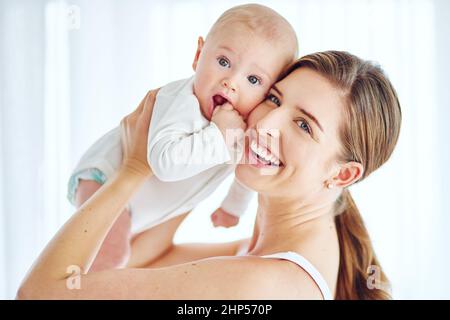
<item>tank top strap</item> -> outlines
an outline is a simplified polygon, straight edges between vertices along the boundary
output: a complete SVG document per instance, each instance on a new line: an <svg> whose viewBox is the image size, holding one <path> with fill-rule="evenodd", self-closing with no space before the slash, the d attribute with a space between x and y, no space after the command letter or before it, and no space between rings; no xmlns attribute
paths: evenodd
<svg viewBox="0 0 450 320"><path fill-rule="evenodd" d="M324 300L333 300L333 296L325 280L318 270L305 258L296 252L289 251L287 252L282 252L261 256L259 257L266 258L281 259L288 260L295 263L307 272L315 282L319 288L323 296Z"/></svg>

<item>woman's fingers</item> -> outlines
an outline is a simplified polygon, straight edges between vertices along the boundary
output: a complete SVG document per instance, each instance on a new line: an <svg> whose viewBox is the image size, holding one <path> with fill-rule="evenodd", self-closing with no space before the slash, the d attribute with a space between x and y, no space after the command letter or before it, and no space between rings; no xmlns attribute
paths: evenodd
<svg viewBox="0 0 450 320"><path fill-rule="evenodd" d="M142 112L147 113L145 114L150 114L154 104L156 97L157 94L160 88L157 89L153 90L152 90L148 92L146 98L145 97L145 102L143 106Z"/></svg>
<svg viewBox="0 0 450 320"><path fill-rule="evenodd" d="M158 89L149 91L146 95L141 101L137 108L132 112L126 116L122 119L121 123L126 129L138 122L140 117L145 113L145 120L150 117L153 107L157 92L159 91L159 87Z"/></svg>
<svg viewBox="0 0 450 320"><path fill-rule="evenodd" d="M147 94L134 111L122 119L121 124L121 137L124 157L123 158L123 162L126 167L130 168L135 172L140 172L146 175L152 172L147 161L147 144L149 125L151 120L151 116L158 89L147 92Z"/></svg>
<svg viewBox="0 0 450 320"><path fill-rule="evenodd" d="M136 113L140 115L145 109L147 104L148 104L149 100L151 97L152 91L148 91L146 95L135 111L136 111Z"/></svg>
<svg viewBox="0 0 450 320"><path fill-rule="evenodd" d="M159 89L149 91L146 96L145 101L142 105L140 105L137 111L136 117L137 117L136 121L138 122L138 126L141 133L141 134L148 133L151 117L153 108L156 98L157 93Z"/></svg>
<svg viewBox="0 0 450 320"><path fill-rule="evenodd" d="M140 111L137 115L138 118L135 120L138 122L137 127L138 125L138 129L143 135L147 135L148 133L151 116L154 104L156 99L156 95L159 89L157 89L148 92L146 97L145 102L141 107L140 105Z"/></svg>

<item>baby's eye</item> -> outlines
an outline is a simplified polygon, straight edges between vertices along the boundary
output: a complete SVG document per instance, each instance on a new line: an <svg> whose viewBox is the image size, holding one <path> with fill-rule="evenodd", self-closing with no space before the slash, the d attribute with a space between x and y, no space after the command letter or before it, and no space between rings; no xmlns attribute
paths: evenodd
<svg viewBox="0 0 450 320"><path fill-rule="evenodd" d="M228 61L229 60L223 57L219 57L217 60L219 64L223 67L229 68L230 66L230 62Z"/></svg>
<svg viewBox="0 0 450 320"><path fill-rule="evenodd" d="M310 127L306 121L302 119L301 120L297 120L296 122L299 127L303 130L309 134L313 133L312 132L311 128Z"/></svg>
<svg viewBox="0 0 450 320"><path fill-rule="evenodd" d="M280 100L274 95L270 93L269 93L266 98L266 100L268 100L275 104L279 107L281 104Z"/></svg>
<svg viewBox="0 0 450 320"><path fill-rule="evenodd" d="M259 84L261 84L261 80L257 77L252 75L251 76L247 76L249 77L247 78L250 83L254 85Z"/></svg>

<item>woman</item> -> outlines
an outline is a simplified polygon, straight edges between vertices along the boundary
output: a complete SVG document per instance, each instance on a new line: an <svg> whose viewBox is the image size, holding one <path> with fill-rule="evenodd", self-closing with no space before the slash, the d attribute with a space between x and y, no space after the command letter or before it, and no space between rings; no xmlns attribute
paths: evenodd
<svg viewBox="0 0 450 320"><path fill-rule="evenodd" d="M148 268L111 270L87 273L107 233L133 193L152 172L146 162L146 138L155 92L149 93L137 110L122 121L124 150L124 162L120 172L87 201L51 241L25 279L18 293L18 298L113 298L174 299L384 299L390 297L386 290L387 280L379 265L360 215L347 188L366 177L388 160L398 139L401 120L401 111L395 91L379 67L344 52L331 51L308 55L298 60L272 88L265 101L255 108L248 119L248 128L255 133L248 136L244 162L237 167L236 174L240 181L259 193L257 220L252 238L227 244L198 246L190 245L173 246L168 252L150 261ZM273 156L280 160L280 167L264 166L255 153L255 140L260 147L280 146L271 150ZM72 266L79 266L82 274L79 279L80 288L70 290L68 284L72 275L66 271ZM376 277L384 284L370 282L368 269L377 271Z"/></svg>

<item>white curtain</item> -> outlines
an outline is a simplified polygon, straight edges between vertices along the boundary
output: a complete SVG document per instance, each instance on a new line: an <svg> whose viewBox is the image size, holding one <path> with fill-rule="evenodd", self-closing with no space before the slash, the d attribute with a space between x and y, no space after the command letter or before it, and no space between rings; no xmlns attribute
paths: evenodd
<svg viewBox="0 0 450 320"><path fill-rule="evenodd" d="M226 9L244 1L163 1L75 0L71 1L47 0L1 0L0 8L0 298L13 298L20 281L37 255L56 230L73 212L65 197L67 180L71 169L87 147L102 134L119 123L120 119L135 107L149 89L192 74L191 65L198 35L205 35L216 18ZM447 288L450 284L445 272L450 259L449 249L450 203L448 192L450 154L447 140L450 135L449 91L447 78L449 73L448 44L450 5L444 0L429 1L425 0L355 0L335 1L300 0L296 1L257 1L275 9L291 22L299 36L301 54L330 49L347 50L361 57L379 62L390 77L399 94L403 112L403 126L398 146L391 160L361 184L351 189L365 219L380 260L393 284L394 298L450 298ZM230 178L189 216L176 236L177 242L200 241L225 241L250 235L256 207L254 202L238 227L228 230L211 228L209 216L221 200L229 183Z"/></svg>

